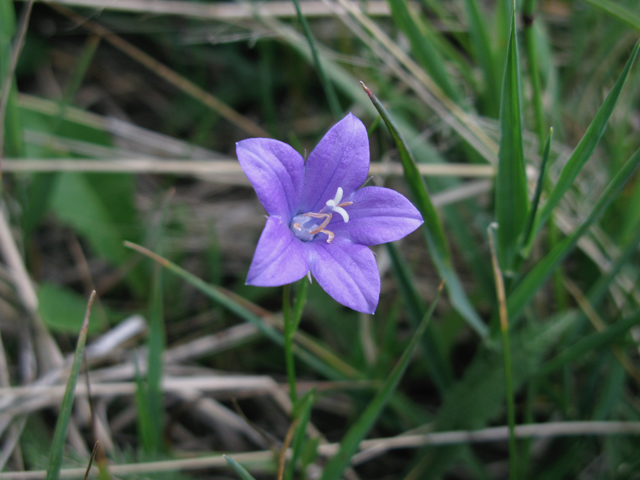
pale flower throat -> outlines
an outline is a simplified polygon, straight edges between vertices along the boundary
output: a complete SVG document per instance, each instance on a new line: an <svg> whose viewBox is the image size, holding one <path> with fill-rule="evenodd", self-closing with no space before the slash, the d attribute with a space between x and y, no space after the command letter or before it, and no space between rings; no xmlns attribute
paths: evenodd
<svg viewBox="0 0 640 480"><path fill-rule="evenodd" d="M310 212L296 215L291 221L290 228L296 237L305 242L309 242L319 233L323 233L328 236L327 243L331 242L335 236L333 232L325 229L331 220L334 212L341 215L346 224L349 220L349 216L347 212L343 207L350 206L354 202L346 202L340 203L343 196L343 189L338 187L335 198L327 201L325 206L319 213Z"/></svg>

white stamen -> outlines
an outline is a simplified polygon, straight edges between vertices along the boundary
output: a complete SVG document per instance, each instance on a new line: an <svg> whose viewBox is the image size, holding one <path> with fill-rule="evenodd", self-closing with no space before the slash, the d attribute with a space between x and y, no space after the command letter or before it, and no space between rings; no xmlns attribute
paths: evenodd
<svg viewBox="0 0 640 480"><path fill-rule="evenodd" d="M343 193L343 189L340 187L338 187L335 198L326 202L326 205L331 208L334 209L339 205L342 199Z"/></svg>
<svg viewBox="0 0 640 480"><path fill-rule="evenodd" d="M345 209L341 207L337 206L336 206L332 208L332 211L340 214L342 217L345 223L347 223L349 220L349 215Z"/></svg>
<svg viewBox="0 0 640 480"><path fill-rule="evenodd" d="M327 201L325 206L329 207L329 211L339 213L342 217L346 224L349 220L349 216L345 209L339 206L343 196L343 189L340 187L338 187L335 198Z"/></svg>

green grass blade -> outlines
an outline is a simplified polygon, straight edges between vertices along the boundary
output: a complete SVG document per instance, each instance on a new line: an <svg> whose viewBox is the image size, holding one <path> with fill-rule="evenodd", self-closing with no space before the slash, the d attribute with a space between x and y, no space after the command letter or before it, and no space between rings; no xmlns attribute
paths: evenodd
<svg viewBox="0 0 640 480"><path fill-rule="evenodd" d="M585 221L568 236L560 242L541 260L535 266L517 286L508 299L509 318L513 321L517 318L526 304L539 289L551 273L555 271L559 264L572 250L580 238L595 222L631 177L640 163L640 148L634 154L616 174L598 200Z"/></svg>
<svg viewBox="0 0 640 480"><path fill-rule="evenodd" d="M619 4L621 2L613 2L609 0L586 0L586 2L606 12L615 18L640 32L640 16L636 13Z"/></svg>
<svg viewBox="0 0 640 480"><path fill-rule="evenodd" d="M522 131L521 95L519 58L515 17L515 4L511 19L511 30L507 49L500 115L500 130L501 134L497 173L495 181L495 214L498 225L497 236L498 258L503 269L509 271L517 253L517 243L524 228L529 208Z"/></svg>
<svg viewBox="0 0 640 480"><path fill-rule="evenodd" d="M11 69L13 50L13 36L16 31L16 23L14 5L10 0L0 0L0 97L5 91L5 82L10 82L7 98L0 98L0 114L4 116L0 120L0 155L8 154L6 156L20 157L24 150L22 128L19 109L16 104L17 97L14 78ZM3 100L7 102L2 105Z"/></svg>
<svg viewBox="0 0 640 480"><path fill-rule="evenodd" d="M569 159L564 167L556 184L553 188L547 200L539 212L534 229L534 236L546 222L554 209L571 186L581 170L589 159L600 140L630 72L640 47L640 41L635 46L629 59L623 71L591 123L583 137L572 153Z"/></svg>
<svg viewBox="0 0 640 480"><path fill-rule="evenodd" d="M419 295L416 288L409 269L406 263L402 257L397 247L394 243L387 243L386 247L390 257L392 267L398 288L405 303L409 316L412 321L413 328L417 328L424 314L426 308ZM432 380L442 394L452 382L453 378L449 363L445 361L444 356L440 350L440 346L435 337L429 328L423 337L423 353L425 357L427 367Z"/></svg>
<svg viewBox="0 0 640 480"><path fill-rule="evenodd" d="M321 480L339 480L350 462L352 457L358 449L359 445L371 428L387 403L390 397L396 388L405 371L421 337L426 330L433 313L443 287L442 283L435 298L424 316L419 326L393 370L373 399L359 418L348 431L341 443L338 453L329 460L323 472Z"/></svg>
<svg viewBox="0 0 640 480"><path fill-rule="evenodd" d="M164 427L163 417L164 413L162 382L163 374L163 356L165 348L165 334L163 305L162 270L158 265L154 272L149 331L146 393L146 399L151 420L150 424L154 430L146 438L150 441L144 447L148 454L157 454L163 449Z"/></svg>
<svg viewBox="0 0 640 480"><path fill-rule="evenodd" d="M538 208L544 183L545 174L550 154L550 150L553 133L553 128L551 128L545 145L540 167L539 172L539 176L537 181L536 188L529 213L526 225L519 244L519 248L521 249L528 245L531 240L535 218Z"/></svg>
<svg viewBox="0 0 640 480"><path fill-rule="evenodd" d="M636 311L635 313L623 319L617 321L602 331L592 333L584 337L541 367L539 375L544 376L591 351L607 345L626 333L631 328L640 322L640 311Z"/></svg>
<svg viewBox="0 0 640 480"><path fill-rule="evenodd" d="M256 480L245 468L235 461L232 457L226 455L222 455L228 463L236 472L242 480Z"/></svg>
<svg viewBox="0 0 640 480"><path fill-rule="evenodd" d="M587 296L591 304L596 308L608 290L610 285L623 268L629 263L631 258L637 251L640 240L640 221L638 221L635 227L635 232L619 246L620 253L610 266L609 272L605 275L601 275L591 287L588 292Z"/></svg>
<svg viewBox="0 0 640 480"><path fill-rule="evenodd" d="M491 117L497 117L499 114L499 106L496 99L500 97L500 87L498 76L497 67L487 31L485 26L486 20L480 10L477 0L465 0L465 8L468 19L469 31L476 59L483 71L485 84L483 105L485 114Z"/></svg>
<svg viewBox="0 0 640 480"><path fill-rule="evenodd" d="M488 329L482 321L469 300L454 269L448 244L440 218L430 198L425 184L417 168L415 160L399 130L382 104L363 83L363 87L386 124L399 152L404 171L405 177L417 207L421 213L425 222L423 228L431 257L440 275L444 280L452 303L458 312L481 337L485 338L488 334Z"/></svg>
<svg viewBox="0 0 640 480"><path fill-rule="evenodd" d="M59 477L64 447L66 441L67 431L71 416L77 380L82 362L88 332L90 315L93 303L96 295L94 290L89 299L82 327L79 336L70 372L61 406L52 444L46 474L46 480L57 480Z"/></svg>
<svg viewBox="0 0 640 480"><path fill-rule="evenodd" d="M256 326L261 333L278 345L283 346L284 342L283 334L250 310L242 305L239 300L226 293L220 288L207 283L173 263L141 246L125 241L124 246L135 250L151 258L167 269L240 318ZM293 346L294 353L309 366L326 377L337 380L342 379L360 377L359 373L325 348L315 343L305 336L300 335L304 339L305 348L301 348L298 344ZM251 307L255 306L242 298L243 303ZM314 353L309 352L310 347L314 349ZM295 340L300 341L297 334Z"/></svg>
<svg viewBox="0 0 640 480"><path fill-rule="evenodd" d="M297 14L297 16L302 26L310 48L317 71L331 110L334 116L338 119L342 117L342 112L337 95L333 87L333 85L325 74L322 64L315 45L315 41L305 18L301 11L298 0L292 0L294 4Z"/></svg>
<svg viewBox="0 0 640 480"><path fill-rule="evenodd" d="M404 32L411 44L411 48L413 53L420 63L431 76L436 83L448 97L457 102L461 101L462 95L451 80L451 78L445 67L443 59L435 48L432 42L421 32L412 15L405 0L388 0L394 21L397 27Z"/></svg>

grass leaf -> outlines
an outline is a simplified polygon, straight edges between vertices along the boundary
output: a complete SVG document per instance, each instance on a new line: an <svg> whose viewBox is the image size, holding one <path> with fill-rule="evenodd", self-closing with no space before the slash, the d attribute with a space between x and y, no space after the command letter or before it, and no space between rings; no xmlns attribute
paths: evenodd
<svg viewBox="0 0 640 480"><path fill-rule="evenodd" d="M453 305L460 314L479 335L484 338L488 335L488 329L482 321L469 300L454 269L448 244L440 218L431 200L423 179L419 172L414 158L399 130L382 104L372 92L362 83L363 87L386 124L399 152L406 179L417 207L424 220L423 231L425 235L431 257L441 277L445 280L445 284Z"/></svg>
<svg viewBox="0 0 640 480"><path fill-rule="evenodd" d="M640 16L636 13L620 4L622 2L613 2L609 0L586 0L586 2L606 12L615 18L633 28L640 33Z"/></svg>
<svg viewBox="0 0 640 480"><path fill-rule="evenodd" d="M396 26L401 29L410 41L413 54L447 96L456 102L460 101L462 97L446 69L442 58L430 40L421 32L405 0L388 0Z"/></svg>
<svg viewBox="0 0 640 480"><path fill-rule="evenodd" d="M542 191L544 186L544 182L546 169L550 155L550 150L553 133L553 128L551 128L544 149L539 171L539 174L534 195L532 201L525 228L523 233L520 239L519 246L520 249L524 248L530 241L533 234L533 227L541 196Z"/></svg>
<svg viewBox="0 0 640 480"><path fill-rule="evenodd" d="M61 406L53 440L51 446L51 450L46 475L46 480L57 480L59 477L64 447L66 442L67 431L71 415L75 393L75 389L84 353L89 326L89 322L92 306L96 295L94 290L89 299L82 327L79 336L70 372Z"/></svg>
<svg viewBox="0 0 640 480"><path fill-rule="evenodd" d="M581 140L572 153L561 173L547 200L539 212L535 225L533 235L537 233L547 221L553 211L593 153L603 134L608 121L619 98L640 48L640 41L635 46L629 59L623 71L595 116Z"/></svg>
<svg viewBox="0 0 640 480"><path fill-rule="evenodd" d="M554 358L540 368L539 375L543 376L592 351L607 345L626 333L631 328L640 322L640 311L637 311L629 316L619 320L608 326L605 330L592 333L582 338L577 342L564 350Z"/></svg>
<svg viewBox="0 0 640 480"><path fill-rule="evenodd" d="M242 480L255 480L255 478L241 465L235 461L232 457L226 455L222 455L228 463L236 472Z"/></svg>
<svg viewBox="0 0 640 480"><path fill-rule="evenodd" d="M404 300L409 316L412 321L413 328L417 328L424 314L426 307L420 298L408 267L401 255L397 247L394 243L385 244L391 260L392 267L398 288ZM449 364L440 349L440 346L431 329L427 329L423 338L423 352L430 375L434 383L441 393L451 384L453 377Z"/></svg>
<svg viewBox="0 0 640 480"><path fill-rule="evenodd" d="M522 132L521 94L519 58L515 18L515 7L511 19L511 30L507 49L500 115L500 146L497 173L495 181L495 216L499 227L497 231L497 244L498 258L503 269L509 270L517 254L517 243L524 228L529 207Z"/></svg>
<svg viewBox="0 0 640 480"><path fill-rule="evenodd" d="M557 268L560 263L572 250L580 238L595 222L618 193L629 180L640 163L640 148L635 153L616 174L598 200L585 221L568 236L558 243L545 257L541 259L518 285L513 292L509 295L508 302L509 318L514 322L526 304L539 289L551 273Z"/></svg>
<svg viewBox="0 0 640 480"><path fill-rule="evenodd" d="M483 94L484 99L483 104L484 110L487 115L493 117L497 117L499 113L499 107L496 100L500 95L500 87L496 63L488 34L486 29L485 22L477 0L465 0L465 8L467 15L469 28L469 32L472 42L472 49L475 55L476 59L483 71L485 84Z"/></svg>

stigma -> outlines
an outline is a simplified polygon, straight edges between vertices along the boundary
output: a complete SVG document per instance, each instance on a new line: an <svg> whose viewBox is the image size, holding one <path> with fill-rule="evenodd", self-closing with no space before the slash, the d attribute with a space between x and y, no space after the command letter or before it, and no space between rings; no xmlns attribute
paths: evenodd
<svg viewBox="0 0 640 480"><path fill-rule="evenodd" d="M333 218L333 213L338 213L346 224L349 220L349 213L343 208L350 205L354 202L341 202L343 195L343 189L338 187L335 197L327 201L324 208L319 212L310 212L296 215L292 220L290 227L296 237L305 242L311 241L317 234L322 233L327 235L327 243L331 243L335 236L334 232L325 229Z"/></svg>

